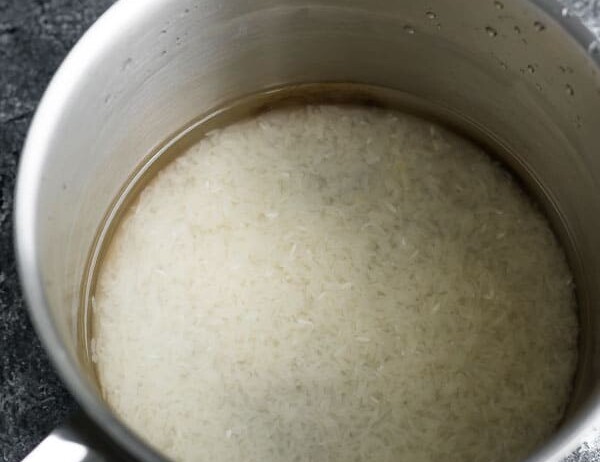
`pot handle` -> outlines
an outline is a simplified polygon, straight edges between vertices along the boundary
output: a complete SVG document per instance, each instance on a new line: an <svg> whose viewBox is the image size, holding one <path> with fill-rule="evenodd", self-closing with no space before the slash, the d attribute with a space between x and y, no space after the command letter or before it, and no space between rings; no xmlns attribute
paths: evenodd
<svg viewBox="0 0 600 462"><path fill-rule="evenodd" d="M56 461L67 462L121 462L132 460L119 455L113 444L109 442L108 438L95 426L89 418L82 413L78 413L66 422L50 433L22 462L52 462Z"/></svg>

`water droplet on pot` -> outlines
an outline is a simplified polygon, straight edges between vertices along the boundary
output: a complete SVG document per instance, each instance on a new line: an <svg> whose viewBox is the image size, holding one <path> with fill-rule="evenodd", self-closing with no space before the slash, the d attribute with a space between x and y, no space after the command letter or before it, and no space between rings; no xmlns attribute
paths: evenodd
<svg viewBox="0 0 600 462"><path fill-rule="evenodd" d="M427 11L426 14L425 14L428 19L432 20L436 18L438 16L432 11Z"/></svg>
<svg viewBox="0 0 600 462"><path fill-rule="evenodd" d="M130 57L129 57L122 63L121 70L123 71L127 70L132 64L133 63L133 59Z"/></svg>
<svg viewBox="0 0 600 462"><path fill-rule="evenodd" d="M542 91L542 88L541 84L537 83L536 82L535 86L538 91Z"/></svg>
<svg viewBox="0 0 600 462"><path fill-rule="evenodd" d="M500 10L504 8L504 4L502 2L498 1L494 1L494 5L496 8Z"/></svg>
<svg viewBox="0 0 600 462"><path fill-rule="evenodd" d="M570 12L568 8L566 7L564 7L561 11L561 13L562 17L566 17L570 15Z"/></svg>
<svg viewBox="0 0 600 462"><path fill-rule="evenodd" d="M521 32L521 30L519 26L515 25L513 29L516 34L520 34Z"/></svg>
<svg viewBox="0 0 600 462"><path fill-rule="evenodd" d="M539 32L544 31L546 28L545 24L539 21L535 21L534 24L535 29Z"/></svg>
<svg viewBox="0 0 600 462"><path fill-rule="evenodd" d="M566 93L570 96L574 96L574 92L575 93L573 88L570 84L566 84L565 87Z"/></svg>
<svg viewBox="0 0 600 462"><path fill-rule="evenodd" d="M497 33L496 29L492 28L491 26L487 26L485 29L486 33L491 37L496 37L498 33Z"/></svg>
<svg viewBox="0 0 600 462"><path fill-rule="evenodd" d="M415 29L410 25L405 25L404 27L404 31L410 35L414 35L415 33Z"/></svg>
<svg viewBox="0 0 600 462"><path fill-rule="evenodd" d="M535 72L535 67L533 65L529 64L527 67L527 69L530 74L534 74Z"/></svg>

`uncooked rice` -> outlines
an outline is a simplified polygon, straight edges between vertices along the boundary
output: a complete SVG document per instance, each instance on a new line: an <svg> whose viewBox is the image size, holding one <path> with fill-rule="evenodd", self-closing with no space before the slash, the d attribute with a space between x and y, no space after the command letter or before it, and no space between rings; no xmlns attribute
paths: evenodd
<svg viewBox="0 0 600 462"><path fill-rule="evenodd" d="M94 300L93 354L105 399L119 416L150 443L176 461L463 462L517 461L555 430L569 399L576 360L577 323L572 278L562 251L547 222L509 174L478 147L435 124L397 112L350 106L304 106L274 110L212 132L153 177L120 223L101 268Z"/></svg>

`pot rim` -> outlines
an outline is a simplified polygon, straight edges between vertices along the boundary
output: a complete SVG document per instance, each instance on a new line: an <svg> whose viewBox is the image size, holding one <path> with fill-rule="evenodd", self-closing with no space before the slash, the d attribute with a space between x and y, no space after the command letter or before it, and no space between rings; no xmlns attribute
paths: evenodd
<svg viewBox="0 0 600 462"><path fill-rule="evenodd" d="M30 126L22 151L19 165L15 198L14 234L18 271L28 311L36 332L64 384L90 418L127 453L139 460L154 462L168 462L165 458L125 425L108 407L81 373L62 340L52 318L44 291L35 236L38 182L42 175L41 168L63 108L70 98L74 88L85 80L86 71L93 66L100 54L110 49L111 43L130 30L132 22L136 22L160 8L167 0L119 0L108 9L90 28L75 45L57 70L43 96ZM600 397L596 392L585 409L577 417L561 428L529 458L526 462L558 462L575 450L586 432L594 422L600 422ZM562 16L563 5L557 0L524 0L535 6L569 35L587 52L591 44L598 39L577 17ZM600 71L600 56L591 57Z"/></svg>

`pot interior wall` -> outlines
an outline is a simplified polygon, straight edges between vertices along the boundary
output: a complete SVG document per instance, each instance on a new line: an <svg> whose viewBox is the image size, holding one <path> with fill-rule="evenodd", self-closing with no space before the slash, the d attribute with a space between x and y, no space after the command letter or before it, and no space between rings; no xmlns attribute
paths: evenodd
<svg viewBox="0 0 600 462"><path fill-rule="evenodd" d="M262 0L238 2L178 0L164 1L152 0L139 7L138 2L126 1L112 10L95 27L113 31L109 38L95 32L85 38L69 60L79 64L62 96L61 117L50 122L47 149L38 173L36 239L45 291L57 328L74 359L87 371L85 356L80 354L79 311L84 270L99 227L119 191L147 155L194 120L229 101L270 88L309 82L349 82L393 89L407 96L421 110L461 127L494 148L542 201L567 249L577 282L581 324L581 361L570 415L576 416L583 402L596 398L593 392L598 380L598 352L600 325L600 241L600 132L595 126L600 120L600 81L592 58L557 23L530 2L512 0L502 1L436 0L421 2L340 0L336 1Z"/></svg>

